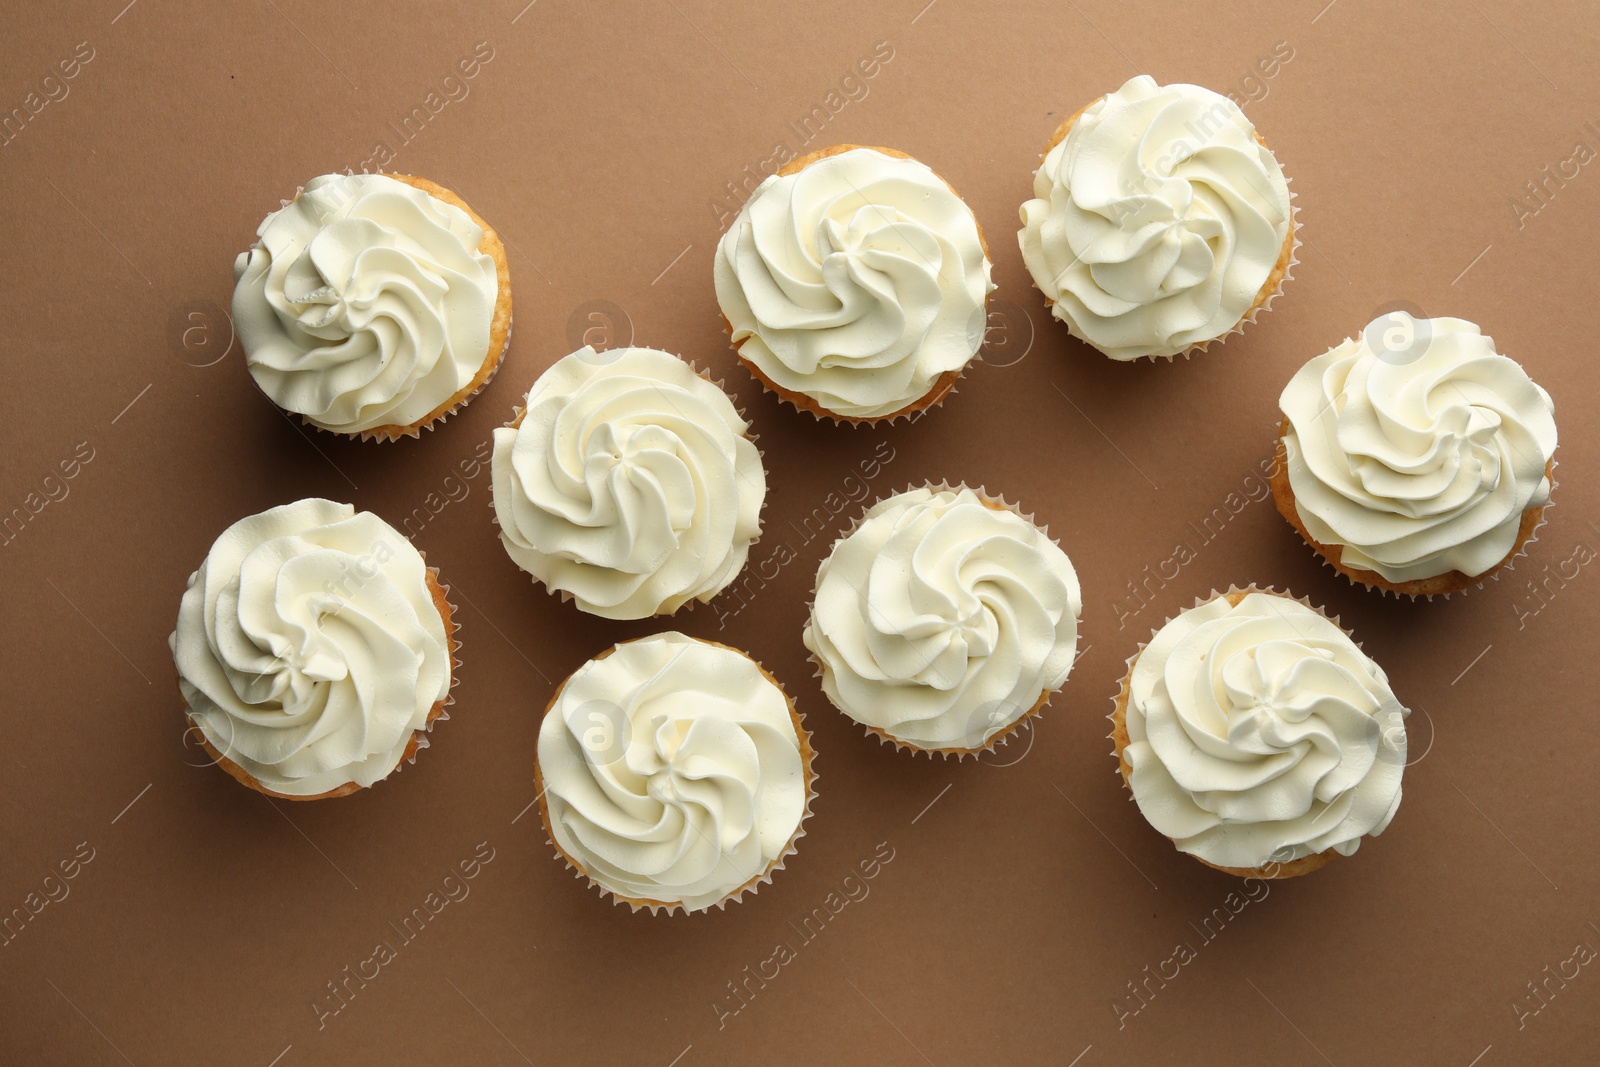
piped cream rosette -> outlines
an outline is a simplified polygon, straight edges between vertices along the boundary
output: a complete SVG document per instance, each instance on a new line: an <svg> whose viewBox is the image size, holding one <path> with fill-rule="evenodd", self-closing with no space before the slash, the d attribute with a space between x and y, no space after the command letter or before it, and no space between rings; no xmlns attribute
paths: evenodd
<svg viewBox="0 0 1600 1067"><path fill-rule="evenodd" d="M1072 334L1116 361L1187 356L1240 331L1266 309L1292 274L1298 242L1291 192L1280 165L1238 106L1222 94L1191 84L1160 84L1143 74L1073 115L1057 130L1034 176L1034 198L1022 204L1019 246L1034 283Z"/></svg>
<svg viewBox="0 0 1600 1067"><path fill-rule="evenodd" d="M552 845L571 868L593 886L636 910L697 912L724 905L760 888L794 851L814 796L813 750L799 714L777 681L748 655L724 645L667 632L618 644L577 669L552 696L539 733L536 773L541 814Z"/></svg>
<svg viewBox="0 0 1600 1067"><path fill-rule="evenodd" d="M188 584L170 642L189 719L214 761L240 782L269 795L297 800L344 796L376 784L427 745L426 733L444 714L457 673L454 612L445 588L412 543L379 517L347 505L311 497L237 521L219 536Z"/></svg>
<svg viewBox="0 0 1600 1067"><path fill-rule="evenodd" d="M1288 878L1317 869L1334 857L1354 854L1364 837L1381 835L1400 804L1406 756L1405 708L1395 696L1383 671L1338 625L1304 601L1253 586L1210 595L1168 621L1133 656L1114 702L1112 736L1120 773L1145 819L1177 847L1205 864L1243 877Z"/></svg>
<svg viewBox="0 0 1600 1067"><path fill-rule="evenodd" d="M556 361L535 383L512 423L495 431L491 465L494 509L502 543L514 562L551 590L571 599L585 612L614 620L640 619L710 600L738 576L758 535L767 482L760 454L743 419L725 392L676 356L648 347L598 351L587 347Z"/></svg>
<svg viewBox="0 0 1600 1067"><path fill-rule="evenodd" d="M921 752L965 756L991 750L1034 716L1065 681L1075 658L1082 605L1077 575L1065 552L1027 517L982 490L939 484L910 489L871 506L819 566L812 609L802 638L817 665L824 692L836 706L881 740Z"/></svg>

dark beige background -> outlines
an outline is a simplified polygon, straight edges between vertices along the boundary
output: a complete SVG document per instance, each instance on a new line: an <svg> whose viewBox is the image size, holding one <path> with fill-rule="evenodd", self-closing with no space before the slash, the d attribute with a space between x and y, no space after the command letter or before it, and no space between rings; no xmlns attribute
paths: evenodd
<svg viewBox="0 0 1600 1067"><path fill-rule="evenodd" d="M1600 152L1597 17L1588 3L1131 3L766 5L670 0L620 7L542 0L470 5L104 2L11 6L0 41L0 115L63 90L0 149L0 320L7 406L0 512L29 511L3 535L5 744L0 764L0 916L61 893L0 946L0 1061L21 1064L627 1063L1138 1064L1584 1064L1596 1062L1600 928L1593 668L1599 538L1593 422L1600 164L1572 165L1520 226L1510 201L1582 143ZM228 522L305 494L333 496L402 522L453 588L466 647L456 705L415 765L358 798L294 806L245 791L184 743L167 641L185 579ZM1161 620L1214 587L1252 580L1288 588L1343 616L1414 710L1405 801L1389 832L1310 878L1281 885L1201 933L1239 883L1174 852L1129 804L1108 753L1105 716L1125 659ZM1397 302L1475 320L1555 396L1562 433L1557 508L1515 573L1450 602L1400 603L1364 593L1317 564L1257 491L1282 385L1296 367ZM606 903L554 860L530 803L536 721L555 682L611 642L671 626L748 647L791 689L815 734L821 795L798 854L770 887L723 913L657 919ZM945 406L916 424L857 431L815 423L763 395L728 352L710 284L711 255L745 167L842 140L896 147L924 159L967 196L996 255L992 345ZM1021 501L1062 540L1084 579L1083 657L1033 737L975 765L913 759L868 740L822 698L798 638L824 538L799 533L804 516L830 513L874 454L873 497L927 479L967 480ZM507 560L490 520L488 468L463 473L533 379L584 334L669 348L721 373L760 433L772 486L745 596L655 623L607 624L549 598ZM1040 147L1062 117L1140 71L1238 94L1294 179L1305 243L1284 299L1246 335L1188 363L1116 366L1067 338L1030 285L1013 237ZM311 176L369 160L383 141L391 167L455 187L509 244L518 322L507 362L489 389L439 431L386 448L300 430L260 397L228 332L231 265L264 214ZM330 990L485 841L494 859L321 1028ZM881 846L894 856L811 942L793 928ZM783 941L796 955L742 1007L729 990ZM1141 1003L1129 990L1183 941L1196 957ZM404 143L391 125L433 93L449 101ZM443 82L480 41L493 56L469 82ZM85 40L94 56L70 81L43 82ZM870 79L840 82L877 48L893 51ZM818 105L829 119L809 143L790 127ZM1283 42L1294 55L1264 79L1255 66ZM1160 574L1180 542L1192 562Z"/></svg>

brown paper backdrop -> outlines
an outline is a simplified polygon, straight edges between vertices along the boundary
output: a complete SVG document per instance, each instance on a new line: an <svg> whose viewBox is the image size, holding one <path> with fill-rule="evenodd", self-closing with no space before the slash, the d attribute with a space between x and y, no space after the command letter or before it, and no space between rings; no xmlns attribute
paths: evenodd
<svg viewBox="0 0 1600 1067"><path fill-rule="evenodd" d="M5 745L0 781L0 915L24 908L0 947L0 1059L13 1064L614 1063L971 1063L1574 1064L1595 1062L1600 986L1594 706L1595 554L1594 281L1600 266L1600 111L1595 10L1579 2L1144 4L711 4L351 5L103 0L12 9L0 46L0 109L29 115L0 148L0 309L8 415L0 507L31 509L3 544ZM293 806L246 792L183 743L167 640L184 582L218 532L238 517L304 495L330 495L403 522L454 589L465 646L457 703L415 765L355 799ZM1246 580L1282 585L1342 615L1414 710L1404 804L1388 833L1311 878L1253 891L1176 853L1142 821L1113 771L1104 722L1125 659L1156 624L1213 587ZM1478 321L1556 397L1562 434L1557 508L1515 573L1449 602L1400 603L1357 590L1315 562L1258 492L1281 387L1294 368L1397 302ZM554 860L530 803L536 721L555 682L611 642L671 626L746 646L790 687L815 734L821 795L799 852L771 886L725 912L657 919L605 903ZM711 255L737 188L775 154L843 141L894 146L927 161L964 194L988 231L998 281L989 351L943 408L915 424L854 431L816 423L764 396L727 351L710 282ZM1012 235L1040 147L1062 117L1140 71L1238 94L1292 175L1306 242L1283 301L1245 336L1188 363L1116 366L1067 338L1030 285ZM722 374L759 431L772 487L746 593L668 621L617 625L584 616L532 586L497 545L486 470L462 473L536 376L585 334L681 352ZM419 441L367 446L296 428L254 390L228 328L231 264L264 214L311 176L371 160L383 141L401 170L455 187L510 246L518 327L500 377L462 414ZM967 480L1021 501L1063 541L1084 580L1083 657L1031 740L975 765L914 759L868 740L823 700L799 639L815 565L868 460L873 497L927 479ZM475 851L493 859L409 940L399 928ZM383 940L398 950L364 985L349 978ZM826 120L810 141L793 126L817 106ZM802 520L821 508L831 533L807 540ZM475 77L444 80L477 47ZM879 854L872 880L845 877Z"/></svg>

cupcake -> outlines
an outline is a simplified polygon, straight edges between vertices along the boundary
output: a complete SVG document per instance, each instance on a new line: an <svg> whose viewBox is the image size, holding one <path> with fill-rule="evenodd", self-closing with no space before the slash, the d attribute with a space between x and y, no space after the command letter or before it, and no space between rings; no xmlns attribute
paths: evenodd
<svg viewBox="0 0 1600 1067"><path fill-rule="evenodd" d="M495 431L491 465L494 509L504 547L516 565L587 613L619 621L672 613L690 602L707 602L736 578L760 532L759 514L766 494L765 471L747 425L725 392L676 356L649 347L599 351L586 347L557 361L536 381L512 423Z"/></svg>
<svg viewBox="0 0 1600 1067"><path fill-rule="evenodd" d="M908 490L870 507L818 568L813 605L802 637L818 668L824 692L836 707L882 741L920 752L962 756L994 749L1037 712L1066 679L1075 658L1081 602L1078 579L1068 556L1043 531L1003 502L967 488L940 485Z"/></svg>
<svg viewBox="0 0 1600 1067"><path fill-rule="evenodd" d="M233 319L251 375L265 394L282 409L323 430L366 439L393 440L418 434L457 410L487 383L502 359L510 333L512 308L508 265L501 240L457 194L421 177L364 174L319 176L260 224L257 243L236 259Z"/></svg>
<svg viewBox="0 0 1600 1067"><path fill-rule="evenodd" d="M1313 549L1338 572L1367 587L1410 596L1446 594L1472 587L1511 563L1533 536L1550 498L1557 436L1551 397L1471 322L1450 318L1417 319L1402 310L1374 319L1363 332L1304 364L1279 398L1283 419L1272 485L1278 510Z"/></svg>
<svg viewBox="0 0 1600 1067"><path fill-rule="evenodd" d="M892 149L839 145L795 159L758 187L718 246L714 269L716 294L741 362L776 396L816 416L854 423L888 420L921 411L942 401L983 343L991 266L977 219L950 186L923 163Z"/></svg>
<svg viewBox="0 0 1600 1067"><path fill-rule="evenodd" d="M190 577L170 642L188 718L215 762L244 785L275 798L310 800L349 795L382 780L427 745L426 732L444 713L455 674L452 608L436 575L410 541L376 515L328 500L311 497L236 521L216 539L200 568Z"/></svg>
<svg viewBox="0 0 1600 1067"><path fill-rule="evenodd" d="M1399 806L1406 755L1405 715L1384 673L1338 625L1302 601L1252 587L1212 596L1167 622L1131 659L1112 713L1114 750L1123 779L1143 816L1179 849L1209 866L1243 877L1288 878L1311 872L1338 855L1353 855L1364 836L1382 834Z"/></svg>
<svg viewBox="0 0 1600 1067"><path fill-rule="evenodd" d="M1294 263L1295 228L1287 182L1276 159L1236 103L1210 90L1187 84L1160 85L1142 74L1068 118L1051 137L1034 178L1034 198L1022 204L1019 239L1024 261L1036 285L1070 333L1116 361L1187 355L1240 329L1273 299Z"/></svg>
<svg viewBox="0 0 1600 1067"><path fill-rule="evenodd" d="M561 858L592 885L635 909L696 912L723 905L759 888L793 854L812 800L813 752L797 711L778 682L750 657L727 646L668 632L618 644L580 667L562 683L550 701L538 735L536 774L540 810L548 836Z"/></svg>

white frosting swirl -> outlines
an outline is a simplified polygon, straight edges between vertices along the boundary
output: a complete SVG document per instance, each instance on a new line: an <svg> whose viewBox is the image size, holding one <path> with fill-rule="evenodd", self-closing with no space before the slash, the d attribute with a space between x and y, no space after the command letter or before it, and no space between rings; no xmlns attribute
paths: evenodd
<svg viewBox="0 0 1600 1067"><path fill-rule="evenodd" d="M611 619L635 619L672 612L691 600L708 601L737 576L758 533L766 482L760 456L729 396L672 354L642 347L598 351L587 347L557 361L535 382L519 425L495 430L492 463L493 499L503 545L514 561L550 588L570 594L582 610Z"/></svg>
<svg viewBox="0 0 1600 1067"><path fill-rule="evenodd" d="M1143 74L1083 111L1065 138L1049 151L1034 176L1034 198L1022 204L1019 241L1027 269L1071 333L1116 360L1170 356L1229 333L1250 309L1274 269L1291 230L1290 197L1281 168L1240 109L1224 95L1189 84L1160 85Z"/></svg>
<svg viewBox="0 0 1600 1067"><path fill-rule="evenodd" d="M189 714L215 749L273 792L293 796L315 796L352 783L368 787L394 770L416 731L425 728L431 708L449 694L452 668L449 639L429 586L425 562L411 543L376 515L324 499L309 498L242 519L223 532L189 581L170 642Z"/></svg>
<svg viewBox="0 0 1600 1067"><path fill-rule="evenodd" d="M867 511L855 530L837 544L818 570L815 599L803 640L819 662L825 694L846 714L902 743L925 749L978 749L1029 712L1045 693L1063 685L1074 659L1082 598L1076 573L1066 553L1028 521L1011 511L990 507L970 489L939 490L920 488L883 500Z"/></svg>
<svg viewBox="0 0 1600 1067"><path fill-rule="evenodd" d="M465 211L386 175L331 175L314 178L292 202L265 217L255 245L236 259L233 316L250 371L258 385L279 406L331 431L352 434L382 426L417 424L474 380L488 356L499 279L494 258L478 249L485 232Z"/></svg>
<svg viewBox="0 0 1600 1067"><path fill-rule="evenodd" d="M1374 320L1359 338L1348 339L1302 366L1283 391L1279 405L1291 425L1284 437L1289 480L1300 519L1316 542L1342 547L1340 563L1399 583L1456 572L1475 577L1493 568L1514 551L1524 510L1547 503L1551 487L1546 468L1557 446L1553 401L1515 361L1495 352L1493 342L1472 323L1452 318L1417 319L1398 311Z"/></svg>
<svg viewBox="0 0 1600 1067"><path fill-rule="evenodd" d="M541 724L537 757L547 824L555 844L592 879L617 896L699 910L710 907L768 871L788 851L807 809L809 768L785 693L749 657L726 647L668 632L617 645L609 655L589 661L566 680Z"/></svg>
<svg viewBox="0 0 1600 1067"><path fill-rule="evenodd" d="M1401 777L1406 761L1405 710L1394 696L1384 673L1338 626L1301 602L1272 594L1250 593L1236 607L1222 596L1169 620L1139 654L1129 678L1126 722L1132 794L1145 818L1182 850L1220 867L1249 868L1287 862L1330 849L1344 856L1355 852L1363 835L1377 836L1387 827L1401 800Z"/></svg>
<svg viewBox="0 0 1600 1067"><path fill-rule="evenodd" d="M899 412L927 394L941 375L962 368L982 346L987 294L994 288L976 220L962 200L926 165L864 147L810 162L794 174L766 178L718 245L714 273L717 296L739 354L780 389L807 396L835 415L869 420Z"/></svg>

